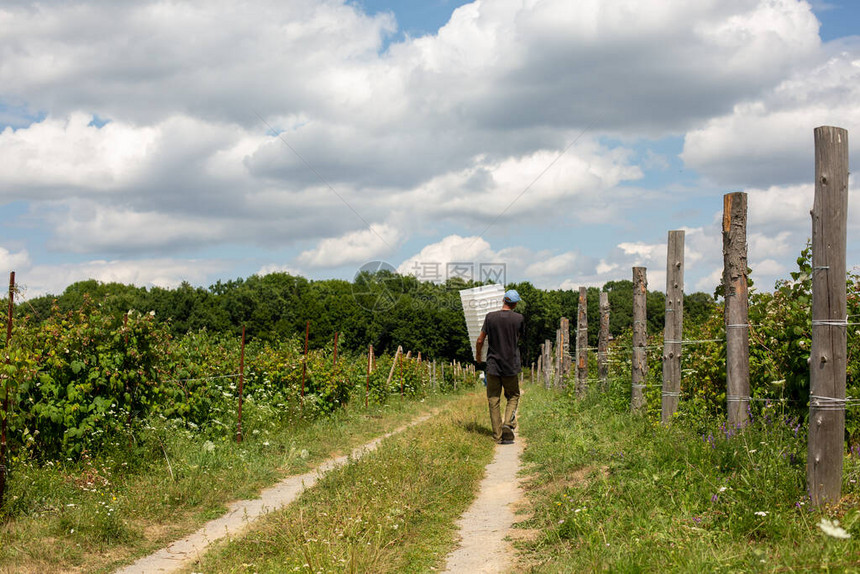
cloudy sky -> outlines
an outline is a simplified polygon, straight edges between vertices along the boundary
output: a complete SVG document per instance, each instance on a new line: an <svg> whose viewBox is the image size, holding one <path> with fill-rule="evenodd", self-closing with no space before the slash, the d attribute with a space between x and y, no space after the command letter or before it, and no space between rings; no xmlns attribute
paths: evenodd
<svg viewBox="0 0 860 574"><path fill-rule="evenodd" d="M27 296L61 292L70 282L90 278L148 286L209 285L215 281L283 270L313 278L350 278L367 262L380 260L430 281L454 272L450 263L471 263L475 273L505 265L505 278L548 288L571 288L631 277L631 266L646 265L651 289L663 289L667 231L686 229L686 290L714 292L722 260L719 221L725 192L749 192L749 254L754 280L764 290L789 272L810 234L814 127L830 124L848 129L854 141L850 163L860 166L860 4L854 0L474 0L184 0L2 0L0 21L0 269L15 270ZM853 185L849 211L849 268L860 263L860 203Z"/></svg>

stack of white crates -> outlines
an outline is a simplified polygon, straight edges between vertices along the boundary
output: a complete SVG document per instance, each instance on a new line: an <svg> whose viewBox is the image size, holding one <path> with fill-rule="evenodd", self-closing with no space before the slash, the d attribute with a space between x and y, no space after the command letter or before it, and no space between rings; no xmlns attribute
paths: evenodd
<svg viewBox="0 0 860 574"><path fill-rule="evenodd" d="M459 291L463 308L473 355L478 337L487 314L492 311L500 310L503 304L504 286L492 284ZM485 341L482 350L482 357L476 360L480 362L485 362L488 345Z"/></svg>

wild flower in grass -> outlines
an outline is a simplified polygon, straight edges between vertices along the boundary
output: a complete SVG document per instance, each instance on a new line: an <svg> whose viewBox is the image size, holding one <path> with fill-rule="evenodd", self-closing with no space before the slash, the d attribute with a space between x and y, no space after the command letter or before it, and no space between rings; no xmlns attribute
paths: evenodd
<svg viewBox="0 0 860 574"><path fill-rule="evenodd" d="M702 518L698 516L693 516L692 519L696 524L701 524L702 520Z"/></svg>
<svg viewBox="0 0 860 574"><path fill-rule="evenodd" d="M715 494L713 494L711 498L711 502L714 503L718 502L719 498L719 496L716 492Z"/></svg>
<svg viewBox="0 0 860 574"><path fill-rule="evenodd" d="M839 520L829 520L825 518L822 518L818 525L825 535L839 539L850 539L852 535L839 526Z"/></svg>
<svg viewBox="0 0 860 574"><path fill-rule="evenodd" d="M765 517L769 514L768 513L767 511L758 511L754 513L754 514L758 516Z"/></svg>
<svg viewBox="0 0 860 574"><path fill-rule="evenodd" d="M203 450L210 453L214 451L215 449L215 445L212 441L208 440L203 444Z"/></svg>

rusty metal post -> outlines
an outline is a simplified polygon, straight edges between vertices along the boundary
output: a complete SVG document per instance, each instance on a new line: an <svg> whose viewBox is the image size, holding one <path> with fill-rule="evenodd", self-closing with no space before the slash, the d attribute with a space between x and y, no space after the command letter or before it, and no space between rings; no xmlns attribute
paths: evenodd
<svg viewBox="0 0 860 574"><path fill-rule="evenodd" d="M307 365L308 345L309 333L309 329L310 321L307 321L306 328L306 333L304 350L303 363L302 377L301 388L301 392L302 406L305 392L305 385Z"/></svg>
<svg viewBox="0 0 860 574"><path fill-rule="evenodd" d="M333 362L333 366L336 367L337 363L337 352L338 340L339 332L335 333L334 341Z"/></svg>
<svg viewBox="0 0 860 574"><path fill-rule="evenodd" d="M0 509L4 503L7 473L7 422L9 414L9 376L8 373L3 376L4 382L4 394L3 405L2 428L0 431ZM9 299L7 321L6 346L6 363L8 366L11 362L10 348L13 324L14 296L15 272L11 272L9 286Z"/></svg>
<svg viewBox="0 0 860 574"><path fill-rule="evenodd" d="M371 369L373 350L372 344L369 346L366 375L366 386L365 407L368 408L369 394L369 380Z"/></svg>
<svg viewBox="0 0 860 574"><path fill-rule="evenodd" d="M239 382L238 405L238 414L237 437L236 436L237 443L243 442L242 421L243 391L244 385L244 368L245 346L245 326L243 325L242 331L241 346L239 372Z"/></svg>

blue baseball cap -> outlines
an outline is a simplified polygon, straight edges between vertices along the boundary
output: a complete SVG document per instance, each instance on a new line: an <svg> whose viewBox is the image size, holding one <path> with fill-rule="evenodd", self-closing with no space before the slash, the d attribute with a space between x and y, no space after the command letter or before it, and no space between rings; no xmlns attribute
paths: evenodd
<svg viewBox="0 0 860 574"><path fill-rule="evenodd" d="M520 296L517 291L512 289L507 291L504 295L504 301L511 303L517 303L521 300Z"/></svg>

